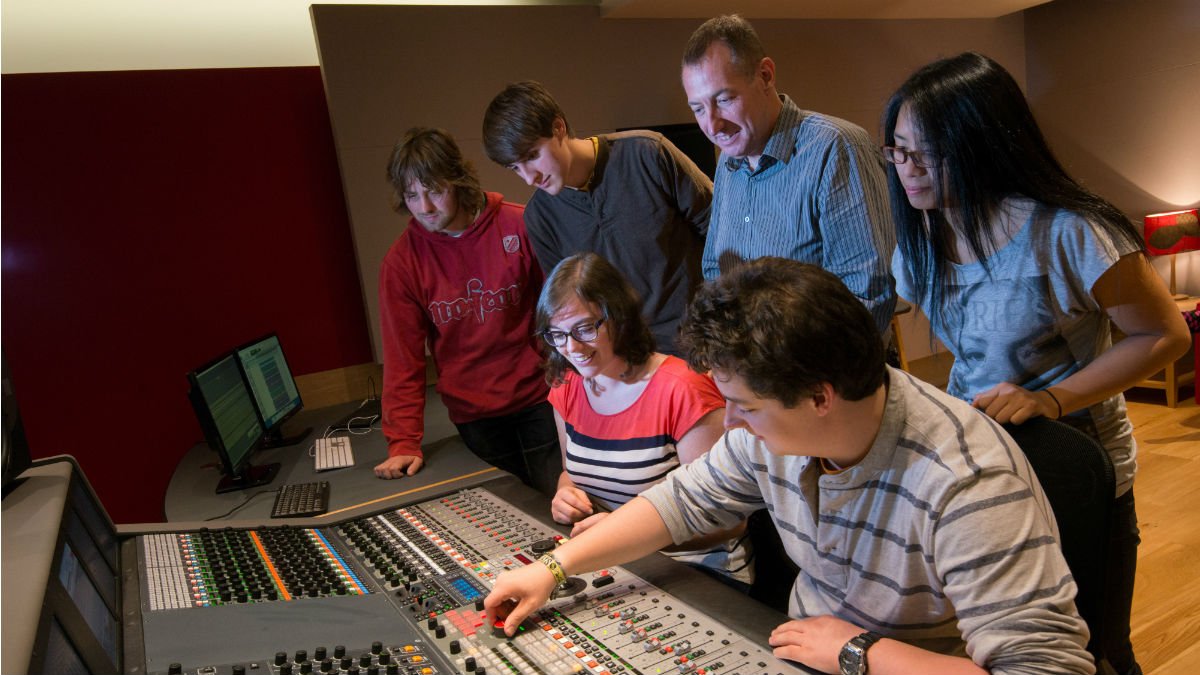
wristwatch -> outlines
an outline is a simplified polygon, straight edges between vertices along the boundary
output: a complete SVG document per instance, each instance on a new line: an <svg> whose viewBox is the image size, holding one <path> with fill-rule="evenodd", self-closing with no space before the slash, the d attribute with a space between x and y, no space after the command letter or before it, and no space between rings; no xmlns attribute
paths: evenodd
<svg viewBox="0 0 1200 675"><path fill-rule="evenodd" d="M867 675L868 671L867 650L883 636L878 633L867 631L851 639L843 646L838 659L840 675Z"/></svg>

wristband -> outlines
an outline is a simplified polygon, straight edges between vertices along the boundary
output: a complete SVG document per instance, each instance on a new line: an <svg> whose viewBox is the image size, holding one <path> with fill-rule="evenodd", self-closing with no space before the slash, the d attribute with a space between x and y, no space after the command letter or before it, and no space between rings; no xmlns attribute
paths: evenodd
<svg viewBox="0 0 1200 675"><path fill-rule="evenodd" d="M1042 390L1049 395L1056 405L1057 409L1057 415L1052 419L1061 419L1063 412L1061 404L1057 398L1050 389Z"/></svg>
<svg viewBox="0 0 1200 675"><path fill-rule="evenodd" d="M559 560L551 553L546 553L537 560L544 565L552 574L555 580L556 584L561 584L565 583L567 577L563 568Z"/></svg>

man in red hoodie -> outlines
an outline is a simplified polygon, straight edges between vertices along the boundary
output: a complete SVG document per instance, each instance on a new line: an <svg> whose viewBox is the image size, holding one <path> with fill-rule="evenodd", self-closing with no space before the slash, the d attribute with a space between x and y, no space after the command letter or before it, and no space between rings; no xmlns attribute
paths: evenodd
<svg viewBox="0 0 1200 675"><path fill-rule="evenodd" d="M503 201L499 193L484 193L474 172L449 134L439 129L411 128L393 150L388 169L397 211L412 214L407 228L385 256L380 274L380 298L384 354L383 429L389 445L389 458L374 468L379 478L396 478L417 473L424 462L421 449L425 395L425 353L427 344L438 372L437 390L466 445L483 460L508 472L547 494L553 494L561 471L561 456L533 325L534 308L544 279L526 235L522 206Z"/></svg>

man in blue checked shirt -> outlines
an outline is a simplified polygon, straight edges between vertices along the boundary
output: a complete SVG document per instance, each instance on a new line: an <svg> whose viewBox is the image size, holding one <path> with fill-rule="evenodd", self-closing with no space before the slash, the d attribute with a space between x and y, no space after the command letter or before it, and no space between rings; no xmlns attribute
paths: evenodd
<svg viewBox="0 0 1200 675"><path fill-rule="evenodd" d="M778 256L818 265L835 274L870 311L881 334L887 337L896 299L888 265L895 242L882 157L866 131L844 120L804 110L776 90L775 67L751 24L736 14L710 19L693 33L684 52L681 80L698 125L721 152L714 183L714 199L702 261L704 279L712 279L742 261L767 256Z"/></svg>

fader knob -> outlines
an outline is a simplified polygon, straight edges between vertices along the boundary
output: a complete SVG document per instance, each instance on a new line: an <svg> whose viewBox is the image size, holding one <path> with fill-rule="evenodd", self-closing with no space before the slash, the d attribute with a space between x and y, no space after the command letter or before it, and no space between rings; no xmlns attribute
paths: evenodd
<svg viewBox="0 0 1200 675"><path fill-rule="evenodd" d="M379 641L374 641L371 646L371 653L377 655L381 653L383 649L383 644Z"/></svg>
<svg viewBox="0 0 1200 675"><path fill-rule="evenodd" d="M435 630L435 637L440 639L445 638L446 634L446 630L444 626L439 624Z"/></svg>
<svg viewBox="0 0 1200 675"><path fill-rule="evenodd" d="M452 640L449 645L449 650L452 655L459 654L461 651L461 643L457 640Z"/></svg>
<svg viewBox="0 0 1200 675"><path fill-rule="evenodd" d="M399 675L399 667L397 663L392 663L387 665L386 670L386 675Z"/></svg>
<svg viewBox="0 0 1200 675"><path fill-rule="evenodd" d="M539 557L553 551L557 544L553 539L543 539L534 542L529 546L532 553Z"/></svg>
<svg viewBox="0 0 1200 675"><path fill-rule="evenodd" d="M287 661L287 656L286 652L278 651L275 655L273 664L276 666L280 666Z"/></svg>
<svg viewBox="0 0 1200 675"><path fill-rule="evenodd" d="M340 659L346 655L346 647L343 645L336 645L334 649L333 656ZM343 668L347 668L349 666L343 666Z"/></svg>
<svg viewBox="0 0 1200 675"><path fill-rule="evenodd" d="M170 663L168 670L168 675L182 675L182 665L179 663Z"/></svg>
<svg viewBox="0 0 1200 675"><path fill-rule="evenodd" d="M385 652L379 654L377 660L380 665L386 665L391 662L391 657L390 653L385 651Z"/></svg>
<svg viewBox="0 0 1200 675"><path fill-rule="evenodd" d="M296 650L294 661L298 663L304 663L307 659L307 650Z"/></svg>
<svg viewBox="0 0 1200 675"><path fill-rule="evenodd" d="M328 659L322 659L320 667L320 672L325 673L331 672L333 669L333 664L332 660Z"/></svg>
<svg viewBox="0 0 1200 675"><path fill-rule="evenodd" d="M476 661L474 657L467 657L465 661L465 667L468 672L474 672L476 668Z"/></svg>
<svg viewBox="0 0 1200 675"><path fill-rule="evenodd" d="M286 662L280 666L278 671L278 675L292 675L293 669L291 662Z"/></svg>
<svg viewBox="0 0 1200 675"><path fill-rule="evenodd" d="M313 659L317 661L322 661L326 659L327 654L327 650L325 646L320 646L315 649Z"/></svg>
<svg viewBox="0 0 1200 675"><path fill-rule="evenodd" d="M240 664L232 665L232 675L245 675L246 669L244 665Z"/></svg>

